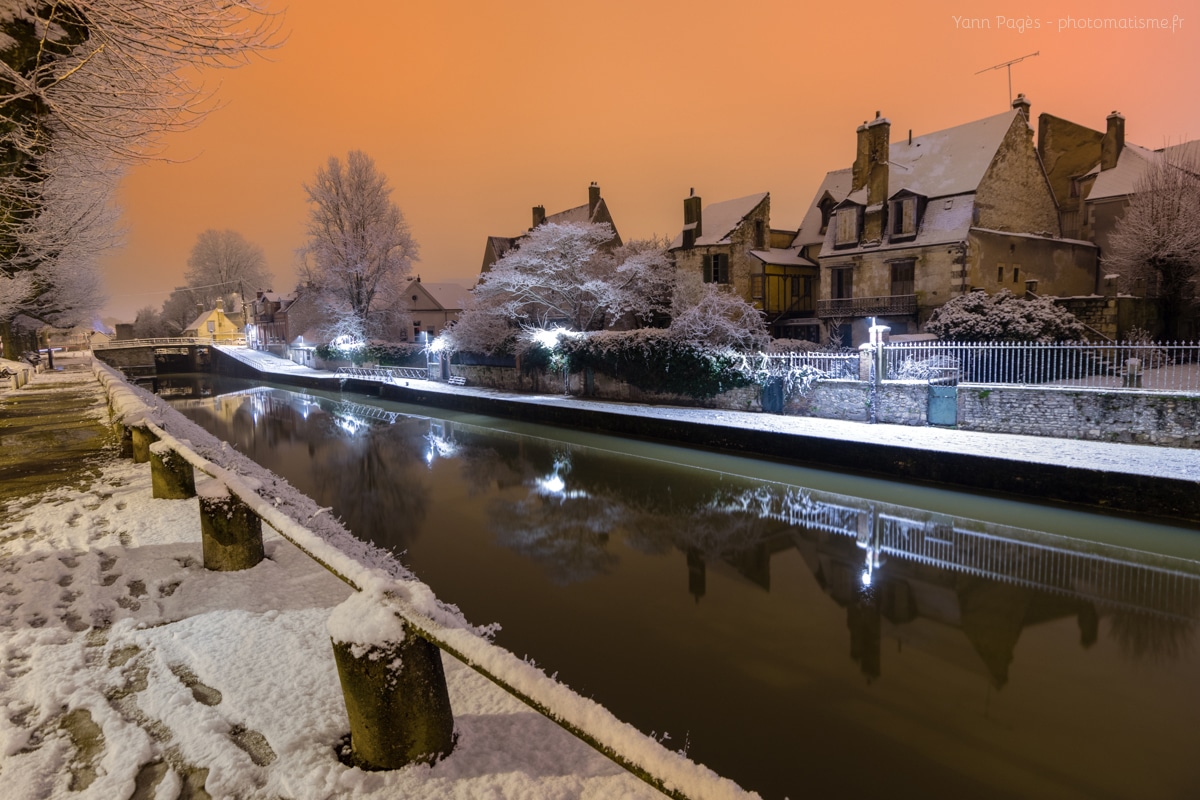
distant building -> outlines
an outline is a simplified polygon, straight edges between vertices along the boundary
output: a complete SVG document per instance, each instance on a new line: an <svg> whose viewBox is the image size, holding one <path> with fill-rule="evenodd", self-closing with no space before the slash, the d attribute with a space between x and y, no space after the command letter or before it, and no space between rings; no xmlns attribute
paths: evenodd
<svg viewBox="0 0 1200 800"><path fill-rule="evenodd" d="M456 320L461 314L470 295L469 289L456 283L445 283L423 282L419 275L410 281L405 291L405 297L411 322L411 337L405 337L412 341L418 340L421 333L426 333L433 337L441 333L447 325Z"/></svg>
<svg viewBox="0 0 1200 800"><path fill-rule="evenodd" d="M531 229L545 223L563 224L568 223L590 223L611 225L614 234L610 246L619 247L622 243L617 228L597 183L593 182L589 187L587 204L579 206L547 216L543 206L533 206ZM481 269L481 275L489 271L493 264L501 258L510 250L518 246L525 233L515 237L489 236L486 243Z"/></svg>
<svg viewBox="0 0 1200 800"><path fill-rule="evenodd" d="M1062 236L1058 204L1033 142L1028 101L1020 94L1008 112L929 134L892 141L890 121L879 116L857 128L857 156L851 168L829 173L815 196L796 240L798 251L812 255L819 238L820 279L817 315L824 325L826 337L850 346L866 340L870 317L889 325L894 333L915 333L935 309L954 297L976 289L1069 296L1092 293L1096 284L1096 248L1092 243Z"/></svg>
<svg viewBox="0 0 1200 800"><path fill-rule="evenodd" d="M770 194L765 192L703 206L701 198L693 193L684 202L684 226L669 248L677 270L700 275L703 282L719 284L762 311L772 334L778 338L817 339L820 321L815 318L815 294L818 278L818 265L795 246L797 231L772 228L770 222Z"/></svg>
<svg viewBox="0 0 1200 800"><path fill-rule="evenodd" d="M223 306L223 300L217 299L215 308L208 310L202 310L196 318L183 332L183 336L209 340L218 343L232 343L240 341L244 337L243 326L243 315L239 313L225 313Z"/></svg>

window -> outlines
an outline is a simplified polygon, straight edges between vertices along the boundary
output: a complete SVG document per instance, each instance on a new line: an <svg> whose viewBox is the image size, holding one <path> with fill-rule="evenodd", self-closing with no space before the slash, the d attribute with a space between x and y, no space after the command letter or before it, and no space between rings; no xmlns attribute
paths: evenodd
<svg viewBox="0 0 1200 800"><path fill-rule="evenodd" d="M763 275L755 275L751 277L751 295L752 299L761 301L764 297L764 285L765 281Z"/></svg>
<svg viewBox="0 0 1200 800"><path fill-rule="evenodd" d="M1001 262L997 266L997 283L1002 283L1004 279L1005 264Z"/></svg>
<svg viewBox="0 0 1200 800"><path fill-rule="evenodd" d="M703 256L704 282L725 284L730 283L728 254L717 253Z"/></svg>
<svg viewBox="0 0 1200 800"><path fill-rule="evenodd" d="M858 240L859 226L858 208L853 206L840 209L836 212L836 222L835 245L841 245L857 244Z"/></svg>
<svg viewBox="0 0 1200 800"><path fill-rule="evenodd" d="M846 299L853 297L853 269L849 267L831 269L831 299Z"/></svg>
<svg viewBox="0 0 1200 800"><path fill-rule="evenodd" d="M1013 283L1015 284L1020 282L1020 264L1012 264Z"/></svg>
<svg viewBox="0 0 1200 800"><path fill-rule="evenodd" d="M891 206L890 231L892 238L909 237L915 236L917 232L917 196L908 196L892 201Z"/></svg>
<svg viewBox="0 0 1200 800"><path fill-rule="evenodd" d="M755 220L754 225L755 234L754 232L755 249L763 249L766 245L765 226L763 220Z"/></svg>
<svg viewBox="0 0 1200 800"><path fill-rule="evenodd" d="M891 271L891 296L914 295L914 283L915 259L902 260L890 263Z"/></svg>

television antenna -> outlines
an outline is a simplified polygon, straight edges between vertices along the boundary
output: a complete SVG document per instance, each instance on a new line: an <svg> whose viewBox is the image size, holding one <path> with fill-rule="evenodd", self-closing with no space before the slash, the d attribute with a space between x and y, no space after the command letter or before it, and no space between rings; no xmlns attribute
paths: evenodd
<svg viewBox="0 0 1200 800"><path fill-rule="evenodd" d="M1012 65L1019 63L1025 59L1040 55L1039 51L1008 61L986 68L974 74L978 75L985 72L1005 68L1007 72L1008 80L1009 104L1011 105L1013 98L1012 93L1011 70Z"/></svg>

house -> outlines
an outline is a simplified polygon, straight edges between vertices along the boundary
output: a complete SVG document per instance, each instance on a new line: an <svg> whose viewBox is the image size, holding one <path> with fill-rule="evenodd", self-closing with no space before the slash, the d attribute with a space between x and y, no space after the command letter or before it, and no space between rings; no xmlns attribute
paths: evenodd
<svg viewBox="0 0 1200 800"><path fill-rule="evenodd" d="M224 343L231 344L243 340L243 313L225 313L223 306L223 300L217 299L215 308L208 310L202 310L196 318L183 332L183 336L209 340L218 343Z"/></svg>
<svg viewBox="0 0 1200 800"><path fill-rule="evenodd" d="M976 289L1050 295L1090 294L1096 285L1096 248L1092 243L1062 236L1058 204L1033 142L1028 100L1020 94L1009 111L948 129L892 141L890 121L879 115L857 128L856 157L851 168L829 173L814 197L795 240L798 253L816 258L820 266L819 295L816 312L827 339L850 345L865 342L871 319L890 326L894 333L915 333L935 310L950 299Z"/></svg>
<svg viewBox="0 0 1200 800"><path fill-rule="evenodd" d="M288 339L285 313L281 313L296 299L296 294L283 294L261 290L256 292L254 300L247 304L246 338L248 347L259 350L277 351L280 355Z"/></svg>
<svg viewBox="0 0 1200 800"><path fill-rule="evenodd" d="M547 216L543 206L534 206L532 210L532 228L545 223L563 224L568 223L584 223L607 224L611 226L614 234L610 244L614 247L619 247L622 243L617 228L597 183L592 181L588 190L588 200L586 204ZM501 258L511 249L518 246L524 234L514 237L488 236L481 268L481 276L490 270L493 264Z"/></svg>
<svg viewBox="0 0 1200 800"><path fill-rule="evenodd" d="M1099 268L1096 294L1106 296L1105 310L1091 323L1114 337L1122 337L1130 327L1153 328L1154 304L1144 301L1157 295L1156 287L1147 285L1139 276L1123 275L1104 264L1112 236L1143 176L1163 160L1200 160L1200 139L1154 150L1125 141L1125 117L1114 110L1106 119L1105 131L1100 131L1048 114L1040 114L1038 122L1038 149L1060 208L1060 218L1064 234L1092 242L1098 247ZM1087 309L1071 309L1079 315L1087 313Z"/></svg>
<svg viewBox="0 0 1200 800"><path fill-rule="evenodd" d="M797 230L773 229L770 224L770 194L763 192L704 206L693 190L684 201L684 226L668 248L678 271L698 275L702 281L721 285L763 312L773 335L779 338L816 338L819 320L814 317L818 265L795 246Z"/></svg>
<svg viewBox="0 0 1200 800"><path fill-rule="evenodd" d="M423 282L419 275L409 282L405 292L412 329L411 340L418 340L421 333L427 333L431 338L441 333L447 325L458 319L464 308L470 293L469 289L456 283L445 283Z"/></svg>

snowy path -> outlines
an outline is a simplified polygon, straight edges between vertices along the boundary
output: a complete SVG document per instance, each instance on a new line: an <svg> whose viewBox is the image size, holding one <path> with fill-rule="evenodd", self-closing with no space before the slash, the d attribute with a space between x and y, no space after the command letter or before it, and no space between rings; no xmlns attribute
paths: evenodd
<svg viewBox="0 0 1200 800"><path fill-rule="evenodd" d="M471 395L546 406L571 407L646 418L691 422L825 439L833 443L847 442L908 447L927 451L989 456L1022 464L1039 464L1082 468L1153 477L1200 479L1200 450L969 431L931 427L884 424L871 425L860 422L726 410L660 406L592 400L565 395L528 395L477 387L452 385L440 382L412 380L400 383L427 392ZM332 377L332 373L308 369L267 353L223 346L219 349L265 373Z"/></svg>
<svg viewBox="0 0 1200 800"><path fill-rule="evenodd" d="M239 573L211 573L201 567L198 501L151 499L149 465L123 461L109 448L89 472L69 476L36 495L4 501L0 529L0 797L160 798L199 797L276 798L376 797L501 798L658 797L658 793L455 660L444 658L459 740L455 752L440 764L375 774L344 766L335 758L335 747L349 730L325 625L331 608L346 598L351 590L280 537L264 529L266 561ZM23 390L74 403L75 415L96 433L107 423L103 394L81 363L38 378ZM0 408L11 422L17 408L7 390L0 394Z"/></svg>

